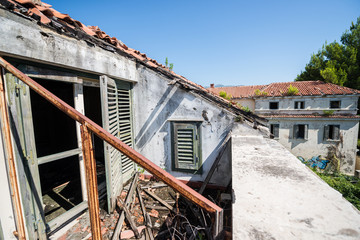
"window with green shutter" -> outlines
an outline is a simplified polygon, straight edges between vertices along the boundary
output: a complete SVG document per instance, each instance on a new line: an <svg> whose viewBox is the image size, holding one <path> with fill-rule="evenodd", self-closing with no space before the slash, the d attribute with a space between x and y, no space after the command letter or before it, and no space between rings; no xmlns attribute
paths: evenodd
<svg viewBox="0 0 360 240"><path fill-rule="evenodd" d="M171 126L172 128L172 150L173 154L172 161L172 169L175 171L182 171L187 172L200 173L201 169L201 147L200 126L200 122L172 122Z"/></svg>

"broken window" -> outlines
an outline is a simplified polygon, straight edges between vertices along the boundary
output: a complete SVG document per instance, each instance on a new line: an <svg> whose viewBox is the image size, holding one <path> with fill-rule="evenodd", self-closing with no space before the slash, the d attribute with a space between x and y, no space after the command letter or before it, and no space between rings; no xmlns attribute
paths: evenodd
<svg viewBox="0 0 360 240"><path fill-rule="evenodd" d="M293 138L296 139L303 139L307 140L308 138L308 125L306 124L296 124L295 126L294 124L293 133Z"/></svg>
<svg viewBox="0 0 360 240"><path fill-rule="evenodd" d="M340 125L328 125L324 126L324 139L325 141L330 140L339 140L340 136Z"/></svg>
<svg viewBox="0 0 360 240"><path fill-rule="evenodd" d="M200 153L200 122L172 122L172 127L173 145L172 143L173 151L173 157L172 166L173 170L182 171L187 171L194 172L200 169L201 164Z"/></svg>
<svg viewBox="0 0 360 240"><path fill-rule="evenodd" d="M341 101L330 101L330 108L332 109L341 108Z"/></svg>
<svg viewBox="0 0 360 240"><path fill-rule="evenodd" d="M305 102L303 101L295 101L295 105L294 108L297 109L304 109L305 107Z"/></svg>
<svg viewBox="0 0 360 240"><path fill-rule="evenodd" d="M273 138L278 139L279 137L279 124L271 124L270 127L270 131L272 135Z"/></svg>
<svg viewBox="0 0 360 240"><path fill-rule="evenodd" d="M279 109L279 102L270 102L269 105L269 109Z"/></svg>

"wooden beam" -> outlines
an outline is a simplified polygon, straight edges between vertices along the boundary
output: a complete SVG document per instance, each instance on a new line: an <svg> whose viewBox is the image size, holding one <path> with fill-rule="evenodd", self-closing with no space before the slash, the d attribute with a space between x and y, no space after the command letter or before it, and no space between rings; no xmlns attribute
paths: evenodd
<svg viewBox="0 0 360 240"><path fill-rule="evenodd" d="M1 67L0 72L0 100L1 120L2 124L1 125L1 131L4 136L4 140L5 150L7 157L7 163L9 171L9 177L11 192L12 201L14 205L16 223L17 227L17 232L13 234L17 235L18 239L22 240L26 239L25 231L25 227L23 217L23 212L21 204L20 195L18 185L16 169L12 143L11 136L10 124L7 105L6 102L6 98L4 81L3 77L5 73Z"/></svg>
<svg viewBox="0 0 360 240"><path fill-rule="evenodd" d="M69 150L62 152L45 156L41 157L38 158L38 165L44 164L50 162L57 160L58 160L73 156L78 155L82 152L81 148L77 148L75 149Z"/></svg>
<svg viewBox="0 0 360 240"><path fill-rule="evenodd" d="M131 186L126 197L126 199L124 205L128 207L133 200L134 192L137 186L137 183L139 174L137 173L135 173ZM120 215L116 226L112 237L112 240L118 240L120 235L123 223L125 218L125 214L123 210Z"/></svg>
<svg viewBox="0 0 360 240"><path fill-rule="evenodd" d="M92 239L97 240L102 240L101 230L99 210L99 204L98 191L96 169L96 164L94 156L91 133L85 125L81 125L81 134L83 153L84 160L85 164L85 168L88 198L89 211L92 235Z"/></svg>
<svg viewBox="0 0 360 240"><path fill-rule="evenodd" d="M140 206L142 210L146 227L147 232L149 236L150 240L154 240L154 238L151 227L152 227L152 224L151 219L147 212L146 211L145 207L141 194L140 188L138 187L136 188L137 192L140 205Z"/></svg>
<svg viewBox="0 0 360 240"><path fill-rule="evenodd" d="M145 192L153 198L158 201L163 205L169 209L169 210L174 211L174 208L162 199L155 194L145 189L144 190Z"/></svg>

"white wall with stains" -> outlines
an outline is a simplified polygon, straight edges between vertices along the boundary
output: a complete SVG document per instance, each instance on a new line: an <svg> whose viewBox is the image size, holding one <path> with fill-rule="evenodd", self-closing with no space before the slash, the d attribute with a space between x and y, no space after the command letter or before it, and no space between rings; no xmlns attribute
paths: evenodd
<svg viewBox="0 0 360 240"><path fill-rule="evenodd" d="M279 135L278 141L295 155L308 159L320 155L324 158L327 157L330 149L335 149L337 155L341 160L341 171L347 174L354 174L356 159L358 130L359 126L358 120L342 120L327 118L318 120L316 119L294 119L288 118L286 119L270 119L268 124L280 124ZM325 125L331 125L340 125L340 140L334 141L328 141L324 140L324 129ZM294 124L308 124L308 139L293 139L292 134Z"/></svg>
<svg viewBox="0 0 360 240"><path fill-rule="evenodd" d="M334 110L334 114L356 114L358 97L357 95L352 96L350 95L335 95L331 96L294 96L278 97L256 98L255 101L255 105L256 113L261 114L268 114L275 113L279 114L283 113L292 114L309 114L316 113L323 114L324 110ZM341 109L330 109L330 101L341 101ZM295 101L305 101L305 109L294 109ZM269 110L269 102L279 102L279 110Z"/></svg>
<svg viewBox="0 0 360 240"><path fill-rule="evenodd" d="M134 114L135 149L152 161L176 177L184 180L199 181L203 181L217 156L219 151L219 147L232 127L235 120L235 116L228 112L202 98L183 89L176 85L169 84L170 81L163 76L141 66L138 67L139 74L138 83L134 84L133 94L134 98L134 106L133 110ZM201 174L186 173L172 170L171 165L172 158L171 147L171 121L201 121L201 136L202 164L203 170ZM229 172L230 163L223 161L215 174L222 177L214 177L212 183L225 186L229 183L231 176ZM229 157L227 161L231 161Z"/></svg>

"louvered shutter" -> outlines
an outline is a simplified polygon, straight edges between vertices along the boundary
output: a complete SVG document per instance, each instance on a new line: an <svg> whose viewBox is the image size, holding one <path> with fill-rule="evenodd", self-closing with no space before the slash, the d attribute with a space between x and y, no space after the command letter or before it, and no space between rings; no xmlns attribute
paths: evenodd
<svg viewBox="0 0 360 240"><path fill-rule="evenodd" d="M131 84L129 83L114 80L106 76L102 76L100 82L103 127L113 135L118 138L129 146L133 148L132 120L131 107ZM107 188L108 208L111 213L115 209L116 203L116 197L119 195L124 183L130 178L135 168L134 162L105 142L104 148Z"/></svg>
<svg viewBox="0 0 360 240"><path fill-rule="evenodd" d="M279 138L279 124L274 124L273 127L273 134L275 138Z"/></svg>
<svg viewBox="0 0 360 240"><path fill-rule="evenodd" d="M200 166L200 142L199 129L197 123L178 123L174 122L173 125L173 170L187 170L191 171L198 170Z"/></svg>
<svg viewBox="0 0 360 240"><path fill-rule="evenodd" d="M323 140L325 141L329 139L329 125L325 125L324 128L324 135Z"/></svg>
<svg viewBox="0 0 360 240"><path fill-rule="evenodd" d="M339 140L340 138L340 125L334 125L333 128L333 139L335 140Z"/></svg>
<svg viewBox="0 0 360 240"><path fill-rule="evenodd" d="M307 140L308 140L308 126L306 123L304 126L304 139Z"/></svg>

